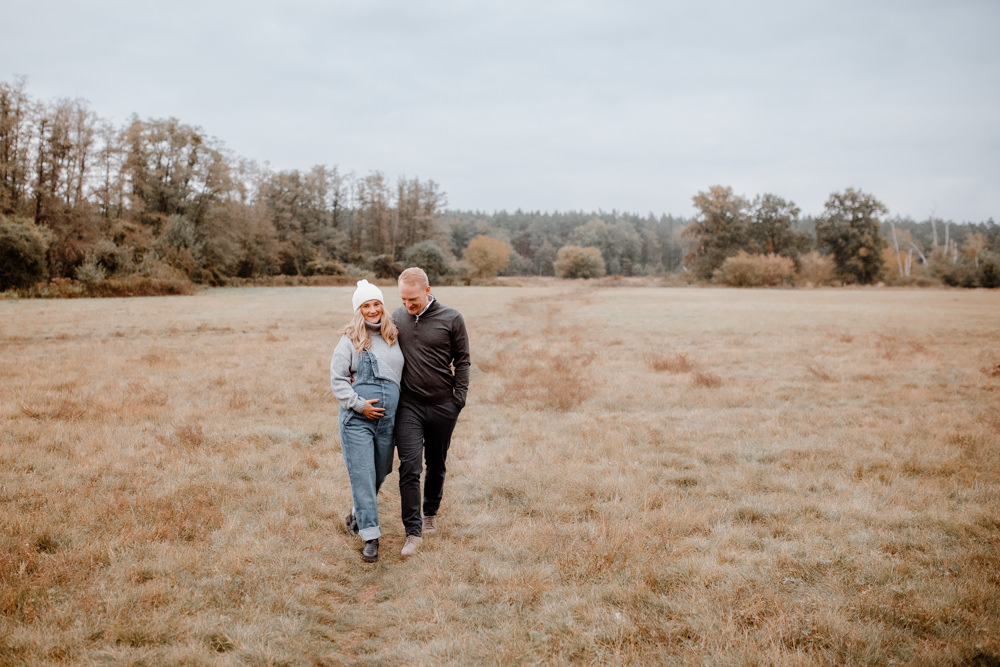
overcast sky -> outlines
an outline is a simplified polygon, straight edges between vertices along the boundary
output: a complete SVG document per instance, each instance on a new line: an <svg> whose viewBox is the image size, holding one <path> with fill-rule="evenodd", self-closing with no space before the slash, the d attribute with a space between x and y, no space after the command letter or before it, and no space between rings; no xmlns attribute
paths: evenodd
<svg viewBox="0 0 1000 667"><path fill-rule="evenodd" d="M1000 220L1000 5L997 0L822 1L786 0L676 2L636 0L267 0L155 0L0 0L0 81L26 76L28 94L37 101L82 97L99 116L121 126L133 113L144 119L174 117L221 140L233 153L282 169L306 170L319 163L362 176L379 169L387 176L435 180L446 194L450 208L480 210L617 211L692 216L692 195L720 183L748 197L769 192L796 202L805 214L820 214L829 194L853 186L878 197L894 215L971 221Z"/></svg>

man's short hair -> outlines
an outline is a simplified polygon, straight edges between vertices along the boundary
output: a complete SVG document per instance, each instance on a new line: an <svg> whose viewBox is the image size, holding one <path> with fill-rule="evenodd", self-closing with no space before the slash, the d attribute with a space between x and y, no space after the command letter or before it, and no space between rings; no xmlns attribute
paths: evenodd
<svg viewBox="0 0 1000 667"><path fill-rule="evenodd" d="M429 287L429 280L427 275L420 267L408 267L399 275L398 282L417 286L423 288Z"/></svg>

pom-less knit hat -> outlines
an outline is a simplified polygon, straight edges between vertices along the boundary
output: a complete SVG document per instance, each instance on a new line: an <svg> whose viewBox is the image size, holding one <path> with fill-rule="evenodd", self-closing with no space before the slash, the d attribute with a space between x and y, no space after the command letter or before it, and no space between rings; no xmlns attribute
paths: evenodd
<svg viewBox="0 0 1000 667"><path fill-rule="evenodd" d="M382 292L376 285L369 283L367 280L363 279L357 282L357 287L352 298L352 304L355 311L363 304L370 300L377 300L384 304L384 300Z"/></svg>

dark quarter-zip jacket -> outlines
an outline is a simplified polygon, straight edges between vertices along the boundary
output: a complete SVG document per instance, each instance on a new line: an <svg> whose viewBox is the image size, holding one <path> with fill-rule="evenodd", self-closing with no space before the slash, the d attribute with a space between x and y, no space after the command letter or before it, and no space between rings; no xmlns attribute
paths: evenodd
<svg viewBox="0 0 1000 667"><path fill-rule="evenodd" d="M452 401L461 408L465 405L469 385L470 363L469 340L463 317L457 310L443 305L435 298L423 313L415 316L410 314L403 305L397 308L392 317L399 331L398 340L404 359L401 387L401 399L425 405L436 405Z"/></svg>

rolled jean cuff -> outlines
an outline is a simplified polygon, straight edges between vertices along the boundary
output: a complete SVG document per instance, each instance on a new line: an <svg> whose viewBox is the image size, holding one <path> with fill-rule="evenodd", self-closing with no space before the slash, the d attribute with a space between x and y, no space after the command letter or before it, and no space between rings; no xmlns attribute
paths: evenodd
<svg viewBox="0 0 1000 667"><path fill-rule="evenodd" d="M366 528L359 530L359 535L364 541L368 541L379 538L381 535L380 526L373 526L375 527Z"/></svg>

